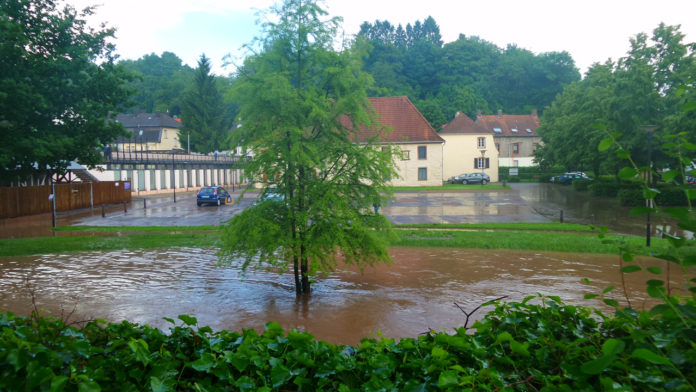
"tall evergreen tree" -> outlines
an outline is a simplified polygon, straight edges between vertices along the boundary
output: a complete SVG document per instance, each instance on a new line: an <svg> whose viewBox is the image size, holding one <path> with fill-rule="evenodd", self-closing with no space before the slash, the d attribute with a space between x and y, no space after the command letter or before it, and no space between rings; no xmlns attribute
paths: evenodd
<svg viewBox="0 0 696 392"><path fill-rule="evenodd" d="M314 0L285 0L282 4L271 8L273 22L266 23L261 53L248 57L234 85L240 104L239 143L253 151L253 156L244 166L245 174L264 185L264 195L272 185L282 197L263 201L233 217L225 229L221 255L222 264L243 258L243 268L253 265L292 266L297 295L310 293L310 275L315 272L333 270L338 260L360 266L390 260L382 233L389 230L389 222L381 215L373 212L373 204L381 204L386 196L386 182L395 172L390 150L379 148L377 135L368 131L380 129L365 93L372 80L362 69L360 48L335 50L333 44L340 18L325 19L327 14Z"/></svg>
<svg viewBox="0 0 696 392"><path fill-rule="evenodd" d="M193 83L184 96L182 111L182 120L183 124L181 142L183 148L187 148L188 138L182 137L185 132L190 138L190 146L193 151L204 153L228 149L229 124L225 122L225 109L221 95L218 90L215 77L211 72L210 60L203 53L198 62L198 66L195 72Z"/></svg>

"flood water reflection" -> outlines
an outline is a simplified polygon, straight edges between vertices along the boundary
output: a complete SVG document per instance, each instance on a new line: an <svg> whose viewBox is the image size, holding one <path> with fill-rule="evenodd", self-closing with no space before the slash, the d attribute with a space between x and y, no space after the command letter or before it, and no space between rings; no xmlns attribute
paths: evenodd
<svg viewBox="0 0 696 392"><path fill-rule="evenodd" d="M558 295L568 303L598 306L597 302L583 300L583 295L610 285L620 287L617 256L538 252L502 251L438 248L395 248L390 251L396 263L365 269L364 274L352 269L343 269L317 280L313 287L313 295L304 302L295 300L292 275L250 270L244 276L238 268L216 268L215 250L186 248L151 251L86 252L77 254L0 258L0 308L27 316L31 311L30 289L34 290L37 305L57 316L76 307L73 320L100 318L115 322L124 320L166 329L170 326L161 317L175 318L180 314L194 314L202 325L208 325L216 329L240 330L244 328L262 329L267 321L278 321L287 329L295 328L312 333L316 338L334 343L355 344L363 337L376 336L377 331L388 337L413 337L430 329L442 331L462 326L465 318L454 302L469 311L488 300L505 295L511 300L519 300L531 294ZM628 284L631 297L642 298L645 276L630 274ZM595 282L598 288L588 287L580 282L584 276Z"/></svg>

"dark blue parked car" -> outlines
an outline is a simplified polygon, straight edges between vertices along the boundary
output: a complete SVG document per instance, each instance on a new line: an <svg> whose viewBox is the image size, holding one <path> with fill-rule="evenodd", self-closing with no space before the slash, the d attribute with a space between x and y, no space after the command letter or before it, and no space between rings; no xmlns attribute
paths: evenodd
<svg viewBox="0 0 696 392"><path fill-rule="evenodd" d="M202 187L197 194L197 205L200 206L204 204L213 204L218 205L229 203L232 201L231 196L224 188L218 186Z"/></svg>

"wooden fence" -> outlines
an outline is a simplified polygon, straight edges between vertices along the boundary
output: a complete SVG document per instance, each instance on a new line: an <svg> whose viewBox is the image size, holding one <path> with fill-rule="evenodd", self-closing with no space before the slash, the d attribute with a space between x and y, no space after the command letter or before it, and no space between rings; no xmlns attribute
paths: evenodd
<svg viewBox="0 0 696 392"><path fill-rule="evenodd" d="M104 182L55 184L55 204L57 212L91 207L100 205L127 202L131 202L131 185L129 181L102 181ZM48 199L52 192L52 185L16 187L0 187L0 218L7 218L51 212L52 208L52 201Z"/></svg>

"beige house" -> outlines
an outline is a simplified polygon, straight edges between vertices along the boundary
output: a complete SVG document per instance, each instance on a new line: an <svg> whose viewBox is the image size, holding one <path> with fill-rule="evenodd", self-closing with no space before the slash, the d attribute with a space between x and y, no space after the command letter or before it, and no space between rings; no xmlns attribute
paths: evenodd
<svg viewBox="0 0 696 392"><path fill-rule="evenodd" d="M499 165L503 167L525 167L538 165L534 162L534 152L542 145L541 138L536 131L540 124L536 109L532 111L530 115L503 115L502 110L499 110L497 115L483 115L479 112L477 116L476 123L488 131L493 133L496 148L499 153Z"/></svg>
<svg viewBox="0 0 696 392"><path fill-rule="evenodd" d="M392 186L441 186L443 182L443 152L444 141L407 97L401 96L397 97L389 97L369 98L377 114L377 120L382 124L390 128L393 131L387 134L384 143L393 145L401 150L403 156L395 158L399 177L391 181Z"/></svg>
<svg viewBox="0 0 696 392"><path fill-rule="evenodd" d="M493 132L486 129L475 122L463 113L457 113L453 121L445 125L439 135L445 140L444 149L444 180L453 176L465 173L483 172L489 176L492 182L498 182L498 152L495 145Z"/></svg>
<svg viewBox="0 0 696 392"><path fill-rule="evenodd" d="M173 149L181 148L179 130L182 124L167 114L166 113L149 113L117 114L116 121L122 124L133 135L130 137L118 137L112 145L112 150L125 152L138 151L169 151Z"/></svg>

